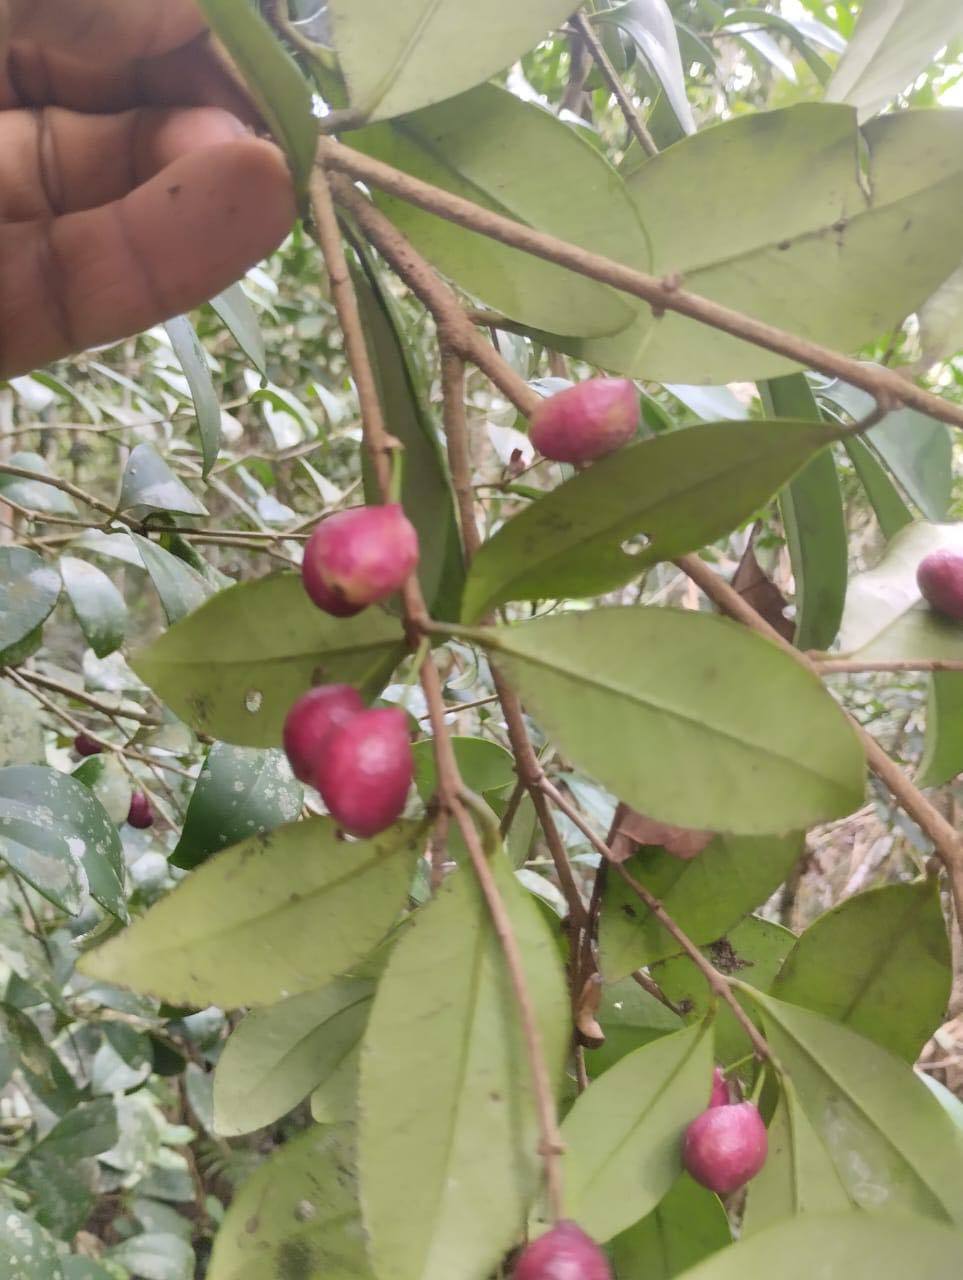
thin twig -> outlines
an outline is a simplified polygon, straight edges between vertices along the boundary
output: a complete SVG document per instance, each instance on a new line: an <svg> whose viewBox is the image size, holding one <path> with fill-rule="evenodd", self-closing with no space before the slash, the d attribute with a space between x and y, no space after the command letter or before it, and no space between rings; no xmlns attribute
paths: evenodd
<svg viewBox="0 0 963 1280"><path fill-rule="evenodd" d="M609 88L616 98L628 126L646 155L652 158L659 154L657 145L628 94L624 85L615 69L594 29L583 13L577 11L571 18L572 24L583 39Z"/></svg>
<svg viewBox="0 0 963 1280"><path fill-rule="evenodd" d="M816 671L822 676L831 674L850 673L879 673L963 671L963 660L893 659L889 660L831 659L822 658L819 654L809 653L807 655Z"/></svg>
<svg viewBox="0 0 963 1280"><path fill-rule="evenodd" d="M75 699L108 717L133 720L145 725L155 727L161 724L161 720L138 707L109 704L84 691L73 687L36 671L18 668L18 674L23 679L44 689ZM8 669L3 669L3 675L9 674Z"/></svg>

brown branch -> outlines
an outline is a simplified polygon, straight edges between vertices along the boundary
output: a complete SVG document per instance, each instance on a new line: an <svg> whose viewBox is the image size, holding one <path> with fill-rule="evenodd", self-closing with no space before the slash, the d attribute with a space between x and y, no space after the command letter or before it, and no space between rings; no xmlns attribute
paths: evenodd
<svg viewBox="0 0 963 1280"><path fill-rule="evenodd" d="M145 725L155 727L160 725L163 721L138 707L127 707L109 704L84 691L75 688L36 671L23 669L18 669L18 673L21 678L43 689L63 695L83 703L107 717L133 720ZM5 668L3 674L9 674Z"/></svg>
<svg viewBox="0 0 963 1280"><path fill-rule="evenodd" d="M812 652L806 655L820 676L843 673L904 672L920 672L963 671L963 660L896 659L892 660L829 659Z"/></svg>
<svg viewBox="0 0 963 1280"><path fill-rule="evenodd" d="M445 431L449 465L459 516L466 561L473 559L482 543L475 520L470 449L464 401L465 393L465 373L464 362L460 354L450 348L443 348L441 355L441 368Z"/></svg>
<svg viewBox="0 0 963 1280"><path fill-rule="evenodd" d="M656 312L673 311L797 363L859 387L880 400L905 405L956 427L963 427L963 408L940 399L888 369L870 366L683 289L677 276L659 278L518 223L325 137L319 143L319 157L325 165L461 226L605 284L649 303Z"/></svg>
<svg viewBox="0 0 963 1280"><path fill-rule="evenodd" d="M41 473L6 463L0 463L0 474L8 475L15 478L21 478L57 489L65 493L88 506L112 518L117 518L114 508L70 482L55 476Z"/></svg>
<svg viewBox="0 0 963 1280"><path fill-rule="evenodd" d="M607 84L617 101L628 126L646 155L652 158L659 154L658 147L635 106L632 102L602 43L591 24L581 12L576 12L571 19L572 24L583 39Z"/></svg>

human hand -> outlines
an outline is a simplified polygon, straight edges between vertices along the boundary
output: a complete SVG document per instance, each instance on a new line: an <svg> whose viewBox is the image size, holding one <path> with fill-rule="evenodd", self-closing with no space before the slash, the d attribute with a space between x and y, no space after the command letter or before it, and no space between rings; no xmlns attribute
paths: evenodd
<svg viewBox="0 0 963 1280"><path fill-rule="evenodd" d="M281 241L295 218L294 194L285 161L276 146L249 133L252 108L213 54L206 26L191 0L0 0L0 377L13 376L73 352L135 333L200 304L230 284Z"/></svg>

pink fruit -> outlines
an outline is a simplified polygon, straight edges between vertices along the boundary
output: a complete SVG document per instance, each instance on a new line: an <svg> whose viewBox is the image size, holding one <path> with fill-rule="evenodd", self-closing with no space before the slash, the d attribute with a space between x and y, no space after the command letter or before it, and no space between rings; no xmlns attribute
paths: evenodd
<svg viewBox="0 0 963 1280"><path fill-rule="evenodd" d="M513 1280L611 1280L611 1272L607 1259L597 1244L574 1222L562 1221L525 1248L517 1260L513 1274Z"/></svg>
<svg viewBox="0 0 963 1280"><path fill-rule="evenodd" d="M748 1102L711 1107L702 1113L688 1126L683 1143L683 1164L695 1181L720 1195L726 1195L740 1188L758 1173L765 1163L768 1147L766 1129L755 1105Z"/></svg>
<svg viewBox="0 0 963 1280"><path fill-rule="evenodd" d="M329 735L316 769L315 782L331 814L349 834L365 837L376 835L396 821L404 809L413 775L413 760L407 716L399 708L364 710Z"/></svg>
<svg viewBox="0 0 963 1280"><path fill-rule="evenodd" d="M419 548L416 531L398 504L355 508L330 516L319 524L306 545L302 567L302 576L307 593L318 607L337 617L352 616L371 604L385 599L400 588L418 564Z"/></svg>
<svg viewBox="0 0 963 1280"><path fill-rule="evenodd" d="M963 620L963 555L947 549L933 551L922 559L917 568L917 582L922 596L934 609L955 620Z"/></svg>
<svg viewBox="0 0 963 1280"><path fill-rule="evenodd" d="M709 1109L728 1105L730 1100L727 1081L722 1069L717 1066L713 1070L712 1084L709 1105Z"/></svg>
<svg viewBox="0 0 963 1280"><path fill-rule="evenodd" d="M317 765L326 740L333 730L347 724L350 719L364 710L364 704L357 690L350 685L334 684L314 688L297 700L290 709L283 725L283 745L293 772L300 781L314 784Z"/></svg>
<svg viewBox="0 0 963 1280"><path fill-rule="evenodd" d="M626 444L637 431L640 414L638 393L633 383L625 379L597 378L585 381L541 401L530 419L530 437L534 446L545 456L554 460L572 463L587 463L609 454Z"/></svg>
<svg viewBox="0 0 963 1280"><path fill-rule="evenodd" d="M85 733L79 733L74 740L74 748L81 757L88 757L103 753L104 748L98 742Z"/></svg>
<svg viewBox="0 0 963 1280"><path fill-rule="evenodd" d="M134 792L131 797L130 807L127 819L128 824L138 829L146 829L152 826L154 821L154 814L148 797L142 792Z"/></svg>

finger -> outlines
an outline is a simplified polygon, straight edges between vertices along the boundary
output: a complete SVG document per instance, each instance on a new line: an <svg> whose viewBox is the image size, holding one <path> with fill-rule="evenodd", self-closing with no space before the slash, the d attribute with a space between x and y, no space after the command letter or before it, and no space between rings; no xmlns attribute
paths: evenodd
<svg viewBox="0 0 963 1280"><path fill-rule="evenodd" d="M0 228L0 376L9 377L75 351L137 333L168 317L193 308L227 286L276 247L294 221L295 203L289 175L281 153L270 143L250 139L192 152L120 200L88 212L68 214L50 222L23 223Z"/></svg>
<svg viewBox="0 0 963 1280"><path fill-rule="evenodd" d="M10 0L10 34L14 40L32 40L43 44L45 48L67 51L75 59L105 65L155 56L184 45L207 28L192 0Z"/></svg>
<svg viewBox="0 0 963 1280"><path fill-rule="evenodd" d="M44 219L92 208L118 200L183 155L200 148L235 141L248 134L236 117L214 108L187 108L179 110L144 108L115 115L88 115L52 108L0 113L0 221L14 222Z"/></svg>

